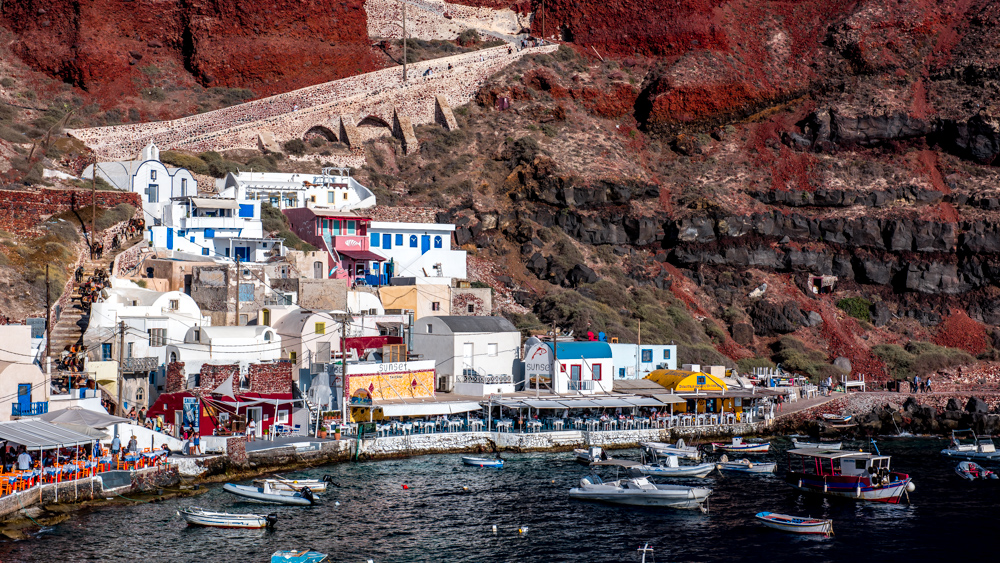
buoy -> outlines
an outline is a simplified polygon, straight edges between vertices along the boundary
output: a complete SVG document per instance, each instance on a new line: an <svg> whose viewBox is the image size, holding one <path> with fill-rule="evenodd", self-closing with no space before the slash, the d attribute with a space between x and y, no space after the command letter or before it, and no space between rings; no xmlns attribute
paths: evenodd
<svg viewBox="0 0 1000 563"><path fill-rule="evenodd" d="M335 506L340 506L340 505L339 501L336 501L335 504Z"/></svg>
<svg viewBox="0 0 1000 563"><path fill-rule="evenodd" d="M467 486L463 486L462 488L467 491L468 489L468 487Z"/></svg>
<svg viewBox="0 0 1000 563"><path fill-rule="evenodd" d="M402 487L404 490L407 490L408 488L409 487L405 484L403 484Z"/></svg>
<svg viewBox="0 0 1000 563"><path fill-rule="evenodd" d="M493 535L497 535L498 531L497 526L495 525L492 526L492 532L495 534Z"/></svg>
<svg viewBox="0 0 1000 563"><path fill-rule="evenodd" d="M554 479L550 482L553 484L555 484L555 480Z"/></svg>

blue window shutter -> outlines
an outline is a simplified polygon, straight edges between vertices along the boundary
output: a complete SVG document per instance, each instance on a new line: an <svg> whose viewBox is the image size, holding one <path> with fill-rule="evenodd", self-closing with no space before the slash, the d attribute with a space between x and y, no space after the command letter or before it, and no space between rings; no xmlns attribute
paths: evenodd
<svg viewBox="0 0 1000 563"><path fill-rule="evenodd" d="M202 255L207 256L209 255L209 249L207 248L203 248L202 251Z"/></svg>
<svg viewBox="0 0 1000 563"><path fill-rule="evenodd" d="M380 238L378 234L379 233L372 232L370 236L370 246L373 247L379 247Z"/></svg>
<svg viewBox="0 0 1000 563"><path fill-rule="evenodd" d="M396 246L403 246L403 235L401 234L396 234L395 237L395 242Z"/></svg>
<svg viewBox="0 0 1000 563"><path fill-rule="evenodd" d="M204 235L205 239L213 239L215 235L214 234L214 229L209 228L205 228Z"/></svg>
<svg viewBox="0 0 1000 563"><path fill-rule="evenodd" d="M417 240L417 236L415 235L411 235L410 238L410 247L415 249L418 245Z"/></svg>
<svg viewBox="0 0 1000 563"><path fill-rule="evenodd" d="M443 245L443 241L441 236L435 236L434 241L434 248L438 249L442 248Z"/></svg>
<svg viewBox="0 0 1000 563"><path fill-rule="evenodd" d="M392 247L392 236L389 234L383 234L382 238L383 248L387 249L391 249Z"/></svg>
<svg viewBox="0 0 1000 563"><path fill-rule="evenodd" d="M171 250L173 249L173 240L174 232L173 228L168 227L167 230L167 248Z"/></svg>
<svg viewBox="0 0 1000 563"><path fill-rule="evenodd" d="M239 217L244 218L253 218L254 214L254 204L239 204Z"/></svg>

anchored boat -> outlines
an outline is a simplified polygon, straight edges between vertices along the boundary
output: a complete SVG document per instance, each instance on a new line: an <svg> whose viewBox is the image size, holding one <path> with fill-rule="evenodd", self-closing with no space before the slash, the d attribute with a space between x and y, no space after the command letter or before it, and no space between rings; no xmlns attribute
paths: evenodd
<svg viewBox="0 0 1000 563"><path fill-rule="evenodd" d="M643 455L643 464L636 466L639 471L648 476L677 477L691 477L704 478L715 469L715 465L711 463L706 463L689 466L684 466L680 465L677 456L667 455L662 458L658 458L653 454L652 460L646 463L646 453L644 450Z"/></svg>
<svg viewBox="0 0 1000 563"><path fill-rule="evenodd" d="M971 461L964 461L959 463L956 469L956 473L962 478L970 481L983 480L993 480L998 479L997 474Z"/></svg>
<svg viewBox="0 0 1000 563"><path fill-rule="evenodd" d="M775 462L752 462L746 458L729 462L727 456L723 455L716 466L720 471L740 473L774 473L777 465Z"/></svg>
<svg viewBox="0 0 1000 563"><path fill-rule="evenodd" d="M239 485L228 483L224 485L223 490L230 493L253 501L274 504L306 506L312 505L316 499L309 488L304 487L299 491L286 491L272 489L267 482L261 487Z"/></svg>
<svg viewBox="0 0 1000 563"><path fill-rule="evenodd" d="M833 535L832 524L832 520L828 519L816 519L799 517L769 512L760 512L754 516L766 526L786 532L802 534L815 534L828 536Z"/></svg>
<svg viewBox="0 0 1000 563"><path fill-rule="evenodd" d="M730 444L720 443L712 443L714 450L721 450L728 453L738 453L751 454L768 453L770 446L770 442L744 442L742 437L733 437Z"/></svg>
<svg viewBox="0 0 1000 563"><path fill-rule="evenodd" d="M980 461L991 461L1000 459L1000 452L997 452L993 441L987 437L978 437L972 429L964 430L952 431L952 435L951 442L948 448L941 450L941 454L948 457L967 460ZM967 432L972 435L972 443L962 443L956 433L965 433Z"/></svg>
<svg viewBox="0 0 1000 563"><path fill-rule="evenodd" d="M259 487L263 487L265 483L270 485L271 489L283 491L299 491L304 487L309 489L314 493L319 493L326 492L328 483L331 482L331 476L327 475L322 479L288 479L280 477L254 480L253 484Z"/></svg>
<svg viewBox="0 0 1000 563"><path fill-rule="evenodd" d="M318 552L305 550L301 551L278 551L271 555L271 563L321 563L328 560L328 555Z"/></svg>
<svg viewBox="0 0 1000 563"><path fill-rule="evenodd" d="M576 462L586 465L589 465L595 462L609 459L607 454L600 446L592 446L586 449L574 449L574 453L576 454Z"/></svg>
<svg viewBox="0 0 1000 563"><path fill-rule="evenodd" d="M493 458L495 459L462 456L462 460L465 465L477 467L483 467L502 468L504 464L504 460L500 458Z"/></svg>
<svg viewBox="0 0 1000 563"><path fill-rule="evenodd" d="M277 515L273 513L267 515L223 513L207 511L198 507L192 507L176 512L181 517L190 525L226 528L241 528L256 529L268 527L273 527L277 520Z"/></svg>
<svg viewBox="0 0 1000 563"><path fill-rule="evenodd" d="M582 478L579 486L568 491L570 498L628 505L665 507L685 509L704 509L703 504L712 492L710 488L692 487L676 485L654 484L637 468L638 462L624 460L595 461L594 466L613 466L626 471L626 478L605 482L595 473Z"/></svg>
<svg viewBox="0 0 1000 563"><path fill-rule="evenodd" d="M792 441L794 448L819 448L831 450L838 450L842 449L842 442L817 442L801 441L794 437L793 436Z"/></svg>
<svg viewBox="0 0 1000 563"><path fill-rule="evenodd" d="M858 500L896 504L900 502L903 496L914 490L914 485L909 475L890 471L890 457L872 453L835 450L803 448L788 451L788 472L785 478L789 484L802 491Z"/></svg>
<svg viewBox="0 0 1000 563"><path fill-rule="evenodd" d="M693 446L687 446L683 439L679 439L674 445L668 443L656 442L642 442L640 445L658 455L668 455L691 459L697 461L701 459L701 453L697 447Z"/></svg>

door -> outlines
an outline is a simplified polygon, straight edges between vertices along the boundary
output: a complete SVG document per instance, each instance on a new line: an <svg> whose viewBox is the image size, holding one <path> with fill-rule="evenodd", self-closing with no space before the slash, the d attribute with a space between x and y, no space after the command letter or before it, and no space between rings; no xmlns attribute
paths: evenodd
<svg viewBox="0 0 1000 563"><path fill-rule="evenodd" d="M262 407L251 407L247 409L247 425L251 419L255 421L255 437L262 437Z"/></svg>
<svg viewBox="0 0 1000 563"><path fill-rule="evenodd" d="M571 365L571 380L577 382L581 381L581 366L577 365Z"/></svg>
<svg viewBox="0 0 1000 563"><path fill-rule="evenodd" d="M19 411L22 415L26 415L30 413L31 405L31 398L30 394L31 390L31 384L18 384L18 403Z"/></svg>
<svg viewBox="0 0 1000 563"><path fill-rule="evenodd" d="M463 344L463 373L467 370L474 371L474 344L468 342Z"/></svg>
<svg viewBox="0 0 1000 563"><path fill-rule="evenodd" d="M168 250L172 250L174 245L173 240L174 236L174 232L172 227L168 227L166 231L166 242Z"/></svg>
<svg viewBox="0 0 1000 563"><path fill-rule="evenodd" d="M175 410L174 419L174 437L179 439L182 434L183 422L183 410Z"/></svg>
<svg viewBox="0 0 1000 563"><path fill-rule="evenodd" d="M248 247L235 247L234 249L235 257L243 261L248 261L250 256L250 252Z"/></svg>
<svg viewBox="0 0 1000 563"><path fill-rule="evenodd" d="M421 235L421 254L425 253L430 250L431 239L429 235Z"/></svg>
<svg viewBox="0 0 1000 563"><path fill-rule="evenodd" d="M324 266L323 262L319 261L315 261L313 264L313 279L320 279L324 278Z"/></svg>

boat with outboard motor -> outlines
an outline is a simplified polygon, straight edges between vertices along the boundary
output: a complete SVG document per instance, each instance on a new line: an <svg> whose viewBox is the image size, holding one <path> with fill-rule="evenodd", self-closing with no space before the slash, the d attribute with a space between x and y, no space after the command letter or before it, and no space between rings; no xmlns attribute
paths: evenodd
<svg viewBox="0 0 1000 563"><path fill-rule="evenodd" d="M995 480L999 478L995 472L988 470L973 462L969 461L961 461L956 468L956 473L961 477L969 481L984 480Z"/></svg>
<svg viewBox="0 0 1000 563"><path fill-rule="evenodd" d="M298 491L305 487L309 488L314 493L319 493L326 492L328 483L332 483L332 477L326 474L322 479L290 479L279 476L272 478L254 480L253 484L259 487L263 487L267 482L273 490L290 491Z"/></svg>
<svg viewBox="0 0 1000 563"><path fill-rule="evenodd" d="M795 448L817 448L833 450L838 450L842 449L843 443L841 442L816 442L802 441L795 437L791 438L794 449Z"/></svg>
<svg viewBox="0 0 1000 563"><path fill-rule="evenodd" d="M915 488L910 475L890 471L890 456L879 455L877 448L875 453L809 448L788 450L788 470L785 480L798 490L832 496L867 501L897 504Z"/></svg>
<svg viewBox="0 0 1000 563"><path fill-rule="evenodd" d="M831 519L816 519L780 514L769 512L760 512L754 516L759 521L766 526L779 530L792 533L822 535L829 537L833 534Z"/></svg>
<svg viewBox="0 0 1000 563"><path fill-rule="evenodd" d="M327 561L329 555L313 551L305 550L298 551L292 550L290 551L279 551L272 554L271 559L271 563L321 563Z"/></svg>
<svg viewBox="0 0 1000 563"><path fill-rule="evenodd" d="M715 469L715 464L709 463L688 466L679 464L678 456L670 455L659 457L651 450L644 448L641 452L642 465L635 466L644 474L649 476L670 477L689 477L704 478Z"/></svg>
<svg viewBox="0 0 1000 563"><path fill-rule="evenodd" d="M586 449L574 449L574 453L576 454L576 461L584 465L589 465L597 461L606 460L610 459L605 451L600 446L592 446Z"/></svg>
<svg viewBox="0 0 1000 563"><path fill-rule="evenodd" d="M821 419L832 424L849 424L852 419L852 415L838 415L830 413L825 413L820 415Z"/></svg>
<svg viewBox="0 0 1000 563"><path fill-rule="evenodd" d="M667 455L690 459L695 461L699 461L702 455L700 450L695 446L687 446L682 438L674 444L659 442L641 442L640 446L647 449L660 456Z"/></svg>
<svg viewBox="0 0 1000 563"><path fill-rule="evenodd" d="M569 495L572 499L596 501L627 505L665 507L684 509L704 509L703 504L712 492L709 488L683 486L652 483L638 468L639 464L633 461L616 459L593 462L592 466L613 466L626 471L626 477L605 483L595 472L582 478L578 487L570 489Z"/></svg>
<svg viewBox="0 0 1000 563"><path fill-rule="evenodd" d="M777 465L777 462L752 462L746 458L729 462L727 455L723 455L715 466L720 471L738 473L775 473Z"/></svg>
<svg viewBox="0 0 1000 563"><path fill-rule="evenodd" d="M226 483L223 487L224 491L253 501L274 504L305 506L313 505L316 499L311 490L305 487L298 491L290 491L276 490L270 487L270 484L265 482L264 486L258 487Z"/></svg>
<svg viewBox="0 0 1000 563"><path fill-rule="evenodd" d="M974 431L970 429L965 430L953 430L951 441L948 448L941 450L941 454L947 457L975 461L989 461L1000 460L1000 452L997 451L991 438L977 436ZM957 434L967 432L972 435L972 443L967 443L963 444Z"/></svg>
<svg viewBox="0 0 1000 563"><path fill-rule="evenodd" d="M476 467L481 467L502 468L504 464L504 460L498 457L496 458L485 458L462 456L462 460L464 465Z"/></svg>
<svg viewBox="0 0 1000 563"><path fill-rule="evenodd" d="M730 444L720 443L713 443L711 444L715 450L721 450L728 453L761 454L769 452L770 442L745 442L742 437L734 436Z"/></svg>
<svg viewBox="0 0 1000 563"><path fill-rule="evenodd" d="M199 507L190 507L186 509L178 510L177 514L190 525L211 527L256 529L268 527L273 527L277 520L277 514L273 513L265 515L242 513L224 513L207 511Z"/></svg>

